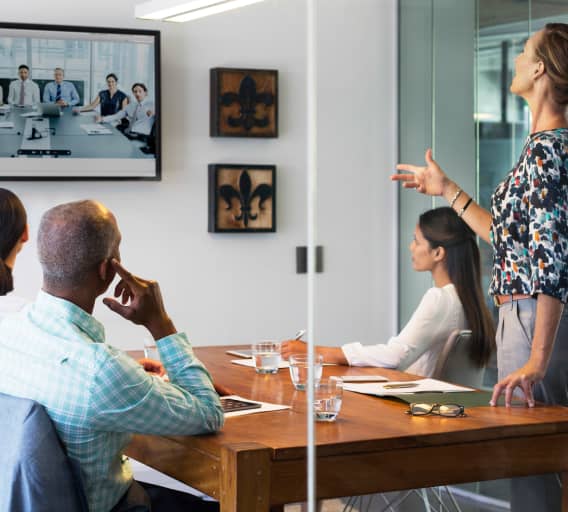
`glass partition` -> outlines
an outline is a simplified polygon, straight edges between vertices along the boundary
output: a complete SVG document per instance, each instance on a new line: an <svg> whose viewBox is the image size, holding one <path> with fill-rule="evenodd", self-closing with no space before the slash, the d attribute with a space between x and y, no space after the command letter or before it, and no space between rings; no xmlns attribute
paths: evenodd
<svg viewBox="0 0 568 512"><path fill-rule="evenodd" d="M509 88L514 71L515 60L529 35L549 22L568 22L568 6L565 2L493 0L400 0L399 94L399 157L400 161L421 164L425 148L433 147L435 157L447 173L487 209L494 189L516 162L530 129L529 111L524 101L510 93ZM408 236L419 212L435 206L446 206L445 200L426 198L401 190L399 194L399 328L405 325L425 290L431 286L431 281L411 271L407 255ZM456 493L463 500L474 500L482 510L507 510L510 493L507 480L456 486ZM488 290L492 261L492 248L480 240L483 288ZM490 390L496 381L496 364L494 360L486 370L483 383ZM487 303L496 316L496 310L487 295Z"/></svg>

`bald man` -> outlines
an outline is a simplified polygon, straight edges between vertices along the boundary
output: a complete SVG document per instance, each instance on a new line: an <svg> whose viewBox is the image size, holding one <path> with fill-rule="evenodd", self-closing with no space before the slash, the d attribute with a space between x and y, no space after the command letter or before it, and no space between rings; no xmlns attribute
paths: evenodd
<svg viewBox="0 0 568 512"><path fill-rule="evenodd" d="M90 512L124 511L135 505L152 506L152 510L177 510L175 503L154 488L146 491L133 480L128 460L121 455L133 432L163 435L188 435L215 431L223 425L223 411L209 373L195 356L186 335L178 332L164 307L158 283L133 276L119 263L121 235L114 215L100 203L93 201L80 201L57 206L44 214L39 227L38 249L43 275L43 287L36 300L19 314L0 323L0 359L3 363L0 392L37 401L45 407L55 426L69 456L80 464ZM121 300L106 298L102 301L113 311L132 322L146 327L156 341L162 363L170 378L169 384L151 372L162 372L161 364L149 362L139 364L124 353L106 344L103 326L92 316L95 300L108 289L116 274L120 277L113 294ZM189 510L214 510L218 505L202 502L194 497Z"/></svg>

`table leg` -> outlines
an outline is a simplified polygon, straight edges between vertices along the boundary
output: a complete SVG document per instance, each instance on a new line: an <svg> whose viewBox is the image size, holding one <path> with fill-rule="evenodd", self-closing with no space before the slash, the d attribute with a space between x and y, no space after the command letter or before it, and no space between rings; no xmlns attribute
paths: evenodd
<svg viewBox="0 0 568 512"><path fill-rule="evenodd" d="M568 512L568 472L562 472L561 474L562 486L562 512Z"/></svg>
<svg viewBox="0 0 568 512"><path fill-rule="evenodd" d="M237 443L239 444L224 445L221 449L220 500L221 512L270 512L270 476L271 450L263 445L252 443ZM279 512L277 507L274 512Z"/></svg>

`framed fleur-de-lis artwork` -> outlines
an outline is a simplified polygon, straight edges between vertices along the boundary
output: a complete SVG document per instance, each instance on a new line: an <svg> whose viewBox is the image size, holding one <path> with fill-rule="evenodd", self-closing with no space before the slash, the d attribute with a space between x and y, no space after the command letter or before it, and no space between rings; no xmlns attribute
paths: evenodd
<svg viewBox="0 0 568 512"><path fill-rule="evenodd" d="M209 164L209 201L208 231L217 233L230 232L276 232L276 165Z"/></svg>
<svg viewBox="0 0 568 512"><path fill-rule="evenodd" d="M278 70L241 69L229 68L212 68L210 72L210 135L214 137L262 137L266 138L278 136Z"/></svg>

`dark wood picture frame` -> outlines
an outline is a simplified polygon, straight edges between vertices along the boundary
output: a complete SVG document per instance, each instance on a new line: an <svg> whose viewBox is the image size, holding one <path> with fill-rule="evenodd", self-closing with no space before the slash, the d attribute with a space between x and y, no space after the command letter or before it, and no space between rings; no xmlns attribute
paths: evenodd
<svg viewBox="0 0 568 512"><path fill-rule="evenodd" d="M208 231L214 233L251 233L276 232L276 165L216 164L209 164L208 169Z"/></svg>
<svg viewBox="0 0 568 512"><path fill-rule="evenodd" d="M210 136L217 137L273 138L278 137L278 70L245 69L233 68L212 68L210 72Z"/></svg>

